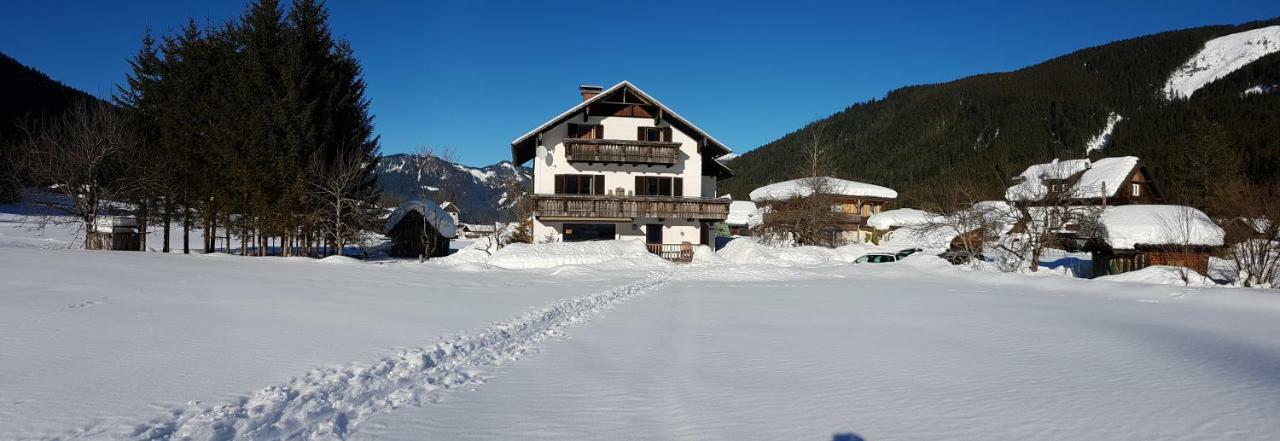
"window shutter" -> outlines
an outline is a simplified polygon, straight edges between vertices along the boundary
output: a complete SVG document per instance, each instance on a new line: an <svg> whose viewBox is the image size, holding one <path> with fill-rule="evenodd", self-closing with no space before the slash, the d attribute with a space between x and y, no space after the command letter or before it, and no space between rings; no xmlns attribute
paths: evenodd
<svg viewBox="0 0 1280 441"><path fill-rule="evenodd" d="M637 138L635 138L639 141L643 141L646 140L646 127L637 127Z"/></svg>
<svg viewBox="0 0 1280 441"><path fill-rule="evenodd" d="M557 194L565 194L565 175L556 175L555 178L555 185L554 183L555 188L554 192Z"/></svg>
<svg viewBox="0 0 1280 441"><path fill-rule="evenodd" d="M671 178L658 178L658 188L657 194L663 196L671 196Z"/></svg>
<svg viewBox="0 0 1280 441"><path fill-rule="evenodd" d="M645 178L641 176L637 176L635 179L635 189L634 191L635 195L640 196L645 194Z"/></svg>
<svg viewBox="0 0 1280 441"><path fill-rule="evenodd" d="M604 127L602 124L594 125L594 130L593 139L605 139L603 128Z"/></svg>
<svg viewBox="0 0 1280 441"><path fill-rule="evenodd" d="M672 195L676 197L683 197L683 178L674 178L673 189Z"/></svg>
<svg viewBox="0 0 1280 441"><path fill-rule="evenodd" d="M670 127L662 128L662 140L666 142L672 142L672 130Z"/></svg>
<svg viewBox="0 0 1280 441"><path fill-rule="evenodd" d="M595 175L594 178L594 190L593 194L598 195L602 195L605 193L604 189L605 179L604 175Z"/></svg>

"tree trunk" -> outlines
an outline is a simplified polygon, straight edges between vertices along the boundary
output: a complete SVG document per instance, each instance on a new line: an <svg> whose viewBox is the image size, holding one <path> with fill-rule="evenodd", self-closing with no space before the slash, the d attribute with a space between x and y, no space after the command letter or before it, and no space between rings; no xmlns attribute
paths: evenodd
<svg viewBox="0 0 1280 441"><path fill-rule="evenodd" d="M190 237L191 221L190 217L191 215L189 207L185 206L183 208L184 212L183 217L183 254L190 254Z"/></svg>
<svg viewBox="0 0 1280 441"><path fill-rule="evenodd" d="M163 244L162 252L167 253L171 252L170 245L170 233L172 217L171 213L172 207L166 204L163 215Z"/></svg>

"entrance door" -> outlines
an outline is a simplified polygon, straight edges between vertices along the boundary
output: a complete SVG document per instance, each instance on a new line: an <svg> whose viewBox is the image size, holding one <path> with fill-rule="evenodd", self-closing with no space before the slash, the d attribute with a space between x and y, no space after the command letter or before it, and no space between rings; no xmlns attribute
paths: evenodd
<svg viewBox="0 0 1280 441"><path fill-rule="evenodd" d="M563 242L573 242L597 240L614 240L616 237L616 224L567 224L563 224Z"/></svg>
<svg viewBox="0 0 1280 441"><path fill-rule="evenodd" d="M663 244L663 226L660 224L648 224L646 227L646 242L649 244Z"/></svg>

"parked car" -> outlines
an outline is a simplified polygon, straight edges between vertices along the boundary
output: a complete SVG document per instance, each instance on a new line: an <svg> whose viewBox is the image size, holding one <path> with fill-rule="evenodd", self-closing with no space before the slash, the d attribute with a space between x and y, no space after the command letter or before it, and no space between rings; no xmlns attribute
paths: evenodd
<svg viewBox="0 0 1280 441"><path fill-rule="evenodd" d="M974 259L982 260L982 255L972 255L970 252L961 250L955 250L953 251L948 251L943 253L938 256L946 260L954 265L966 264L967 263Z"/></svg>
<svg viewBox="0 0 1280 441"><path fill-rule="evenodd" d="M856 259L853 263L889 263L896 262L898 259L897 255L889 253L869 253Z"/></svg>
<svg viewBox="0 0 1280 441"><path fill-rule="evenodd" d="M896 256L899 261L910 255L923 251L921 248L907 248L909 249L904 249L897 252Z"/></svg>

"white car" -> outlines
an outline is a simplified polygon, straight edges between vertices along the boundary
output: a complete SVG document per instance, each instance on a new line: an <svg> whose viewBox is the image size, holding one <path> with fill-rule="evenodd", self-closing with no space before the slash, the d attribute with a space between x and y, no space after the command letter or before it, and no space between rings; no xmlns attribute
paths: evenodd
<svg viewBox="0 0 1280 441"><path fill-rule="evenodd" d="M869 253L856 259L853 263L890 263L898 261L897 255L890 253Z"/></svg>

